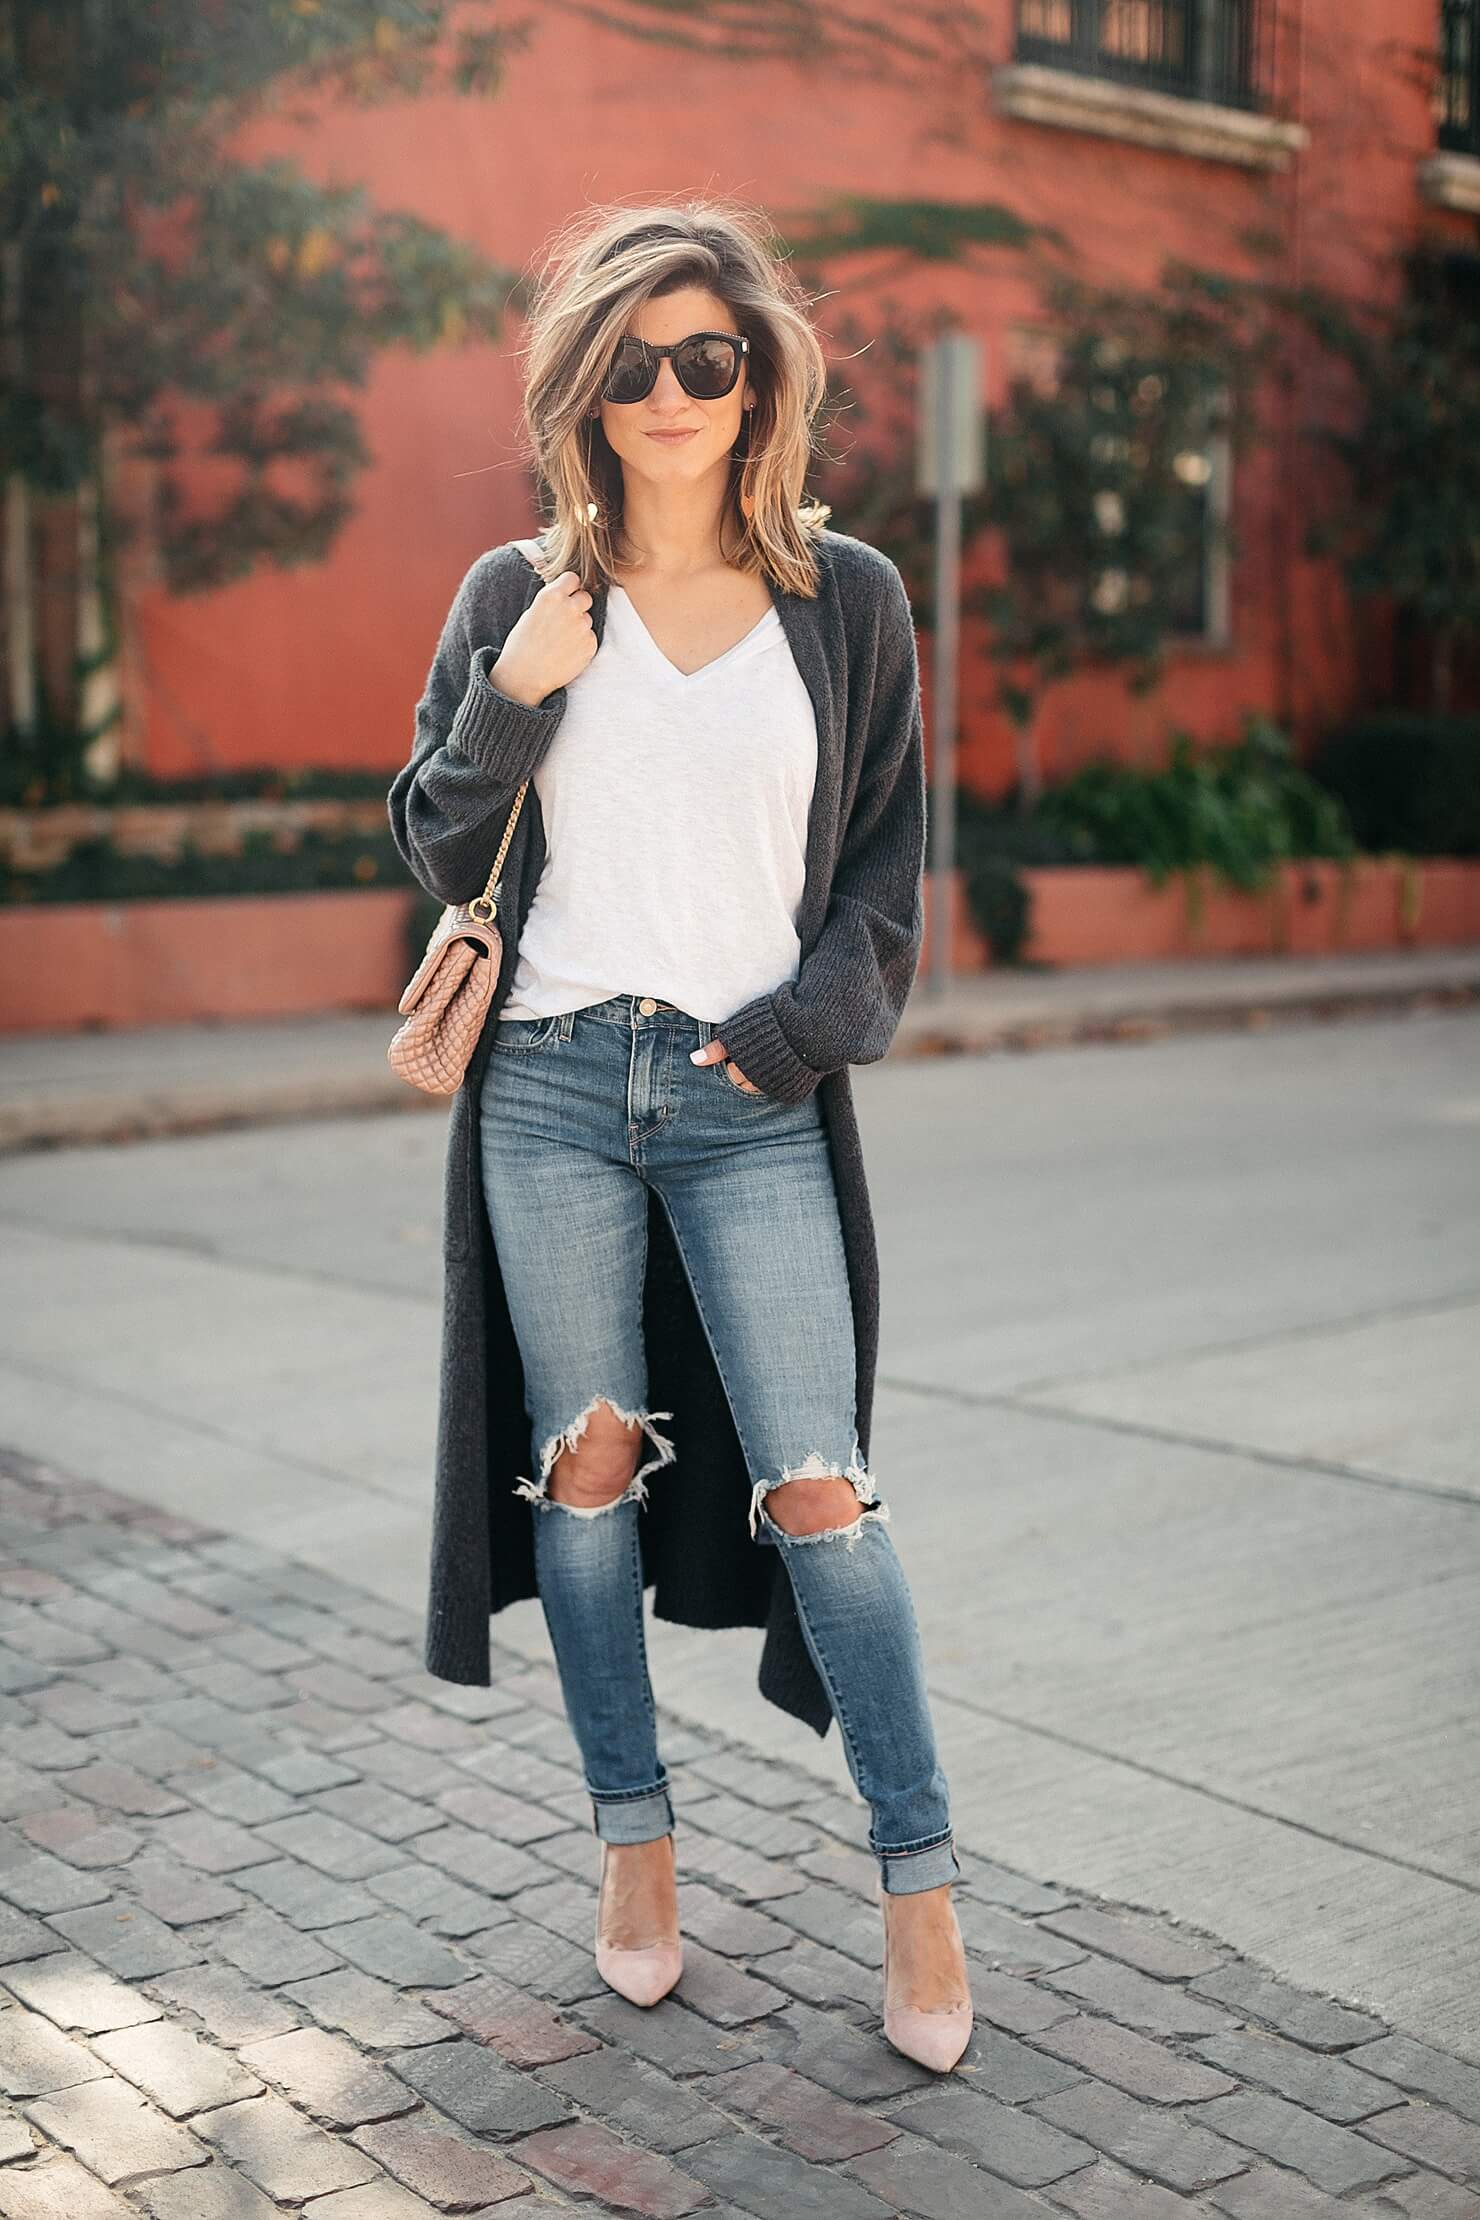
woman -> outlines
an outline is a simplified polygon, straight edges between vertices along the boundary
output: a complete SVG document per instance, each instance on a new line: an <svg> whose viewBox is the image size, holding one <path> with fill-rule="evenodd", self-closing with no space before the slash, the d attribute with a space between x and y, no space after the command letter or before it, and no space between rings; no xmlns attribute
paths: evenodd
<svg viewBox="0 0 1480 2220"><path fill-rule="evenodd" d="M969 2041L973 2014L950 1882L959 1874L910 1595L866 1461L877 1334L877 1264L847 1067L885 1054L919 960L924 826L923 742L913 621L897 568L800 498L826 367L798 290L752 211L708 201L588 213L557 243L535 297L526 350L524 424L556 513L541 539L509 543L473 564L449 612L389 814L408 867L441 900L464 901L483 886L523 789L497 892L504 950L490 1018L452 1108L448 1151L444 1352L428 1667L446 1679L488 1682L487 1614L539 1593L602 1847L594 1945L602 1977L636 2003L655 2003L681 1975L671 1801L648 1676L642 1608L693 1625L766 1624L761 1693L822 1732L836 1715L879 1863L886 2037L919 2062L948 2071Z"/></svg>

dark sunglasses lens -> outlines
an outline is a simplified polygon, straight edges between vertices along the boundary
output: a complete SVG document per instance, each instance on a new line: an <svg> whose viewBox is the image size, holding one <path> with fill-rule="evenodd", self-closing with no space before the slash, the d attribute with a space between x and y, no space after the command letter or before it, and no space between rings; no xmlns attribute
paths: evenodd
<svg viewBox="0 0 1480 2220"><path fill-rule="evenodd" d="M623 341L613 360L604 389L604 397L609 401L619 403L636 401L644 398L654 382L655 362L642 347Z"/></svg>
<svg viewBox="0 0 1480 2220"><path fill-rule="evenodd" d="M675 365L684 388L695 398L721 398L733 385L737 372L737 351L733 342L720 337L700 335L683 343L675 359Z"/></svg>

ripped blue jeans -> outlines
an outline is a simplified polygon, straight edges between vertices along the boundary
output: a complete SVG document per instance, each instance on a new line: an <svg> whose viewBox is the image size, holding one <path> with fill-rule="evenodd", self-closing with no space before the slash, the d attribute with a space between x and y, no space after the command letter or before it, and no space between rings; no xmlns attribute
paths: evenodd
<svg viewBox="0 0 1480 2220"><path fill-rule="evenodd" d="M674 1815L648 1671L637 1525L652 1475L677 1455L648 1397L641 1315L650 1188L664 1207L728 1401L752 1482L747 1542L782 1549L804 1637L837 1718L850 1774L871 1809L870 1839L888 1893L922 1891L958 1877L945 1778L935 1748L913 1601L855 1431L853 1323L847 1269L825 1125L816 1095L795 1106L743 1090L723 1063L695 1067L689 1055L720 1029L658 999L627 994L551 1017L497 1019L479 1107L486 1202L520 1354L538 1470L516 1482L532 1507L537 1584L600 1838L631 1844L673 1831ZM563 1503L548 1492L552 1466L603 1401L639 1432L640 1459L625 1491L594 1509ZM775 1486L809 1475L846 1477L862 1507L848 1523L794 1536L770 1516L764 1499Z"/></svg>

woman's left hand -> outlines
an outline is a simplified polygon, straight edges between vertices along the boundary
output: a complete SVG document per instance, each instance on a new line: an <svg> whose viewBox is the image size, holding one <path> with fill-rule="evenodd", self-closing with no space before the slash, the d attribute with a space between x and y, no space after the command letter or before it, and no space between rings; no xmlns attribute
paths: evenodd
<svg viewBox="0 0 1480 2220"><path fill-rule="evenodd" d="M728 1057L724 1044L718 1037L713 1037L705 1046L691 1053L691 1059L695 1064L704 1065L716 1062L727 1062L731 1072L742 1091L758 1095L763 1092L746 1078L738 1064Z"/></svg>

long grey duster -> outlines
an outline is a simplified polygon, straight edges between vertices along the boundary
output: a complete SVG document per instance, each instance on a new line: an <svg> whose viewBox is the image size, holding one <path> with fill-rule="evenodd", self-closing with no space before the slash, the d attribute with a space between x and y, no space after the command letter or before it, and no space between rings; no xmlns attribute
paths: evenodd
<svg viewBox="0 0 1480 2220"><path fill-rule="evenodd" d="M489 1017L449 1113L445 1170L443 1330L426 1661L434 1676L475 1686L490 1680L490 1615L537 1592L530 1501L514 1492L517 1478L536 1471L521 1362L483 1196L478 1109L481 1081L547 851L533 774L553 741L568 700L563 686L528 708L493 688L487 675L509 632L543 584L515 540L478 557L455 593L416 713L413 752L388 792L394 842L420 886L446 903L482 892L520 782L531 779L504 865L498 913L505 948ZM923 934L925 767L916 638L905 584L891 559L854 537L824 528L813 541L820 574L816 596L770 587L816 715L818 769L808 822L798 975L715 1024L745 1075L774 1099L795 1104L817 1090L828 1136L848 1268L856 1350L855 1419L862 1456L868 1458L878 1336L879 1278L874 1226L848 1067L885 1056L917 970ZM765 1699L826 1735L833 1709L798 1616L782 1552L748 1536L751 1481L711 1349L660 1201L651 1191L642 1320L650 1381L646 1407L671 1411L676 1460L653 1474L639 1529L643 1576L656 1617L695 1627L763 1626L758 1685ZM608 601L604 583L594 590L590 617L599 643ZM786 1226L776 1226L776 1272L785 1274ZM573 1411L588 1399L584 1383L571 1381Z"/></svg>

